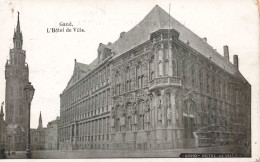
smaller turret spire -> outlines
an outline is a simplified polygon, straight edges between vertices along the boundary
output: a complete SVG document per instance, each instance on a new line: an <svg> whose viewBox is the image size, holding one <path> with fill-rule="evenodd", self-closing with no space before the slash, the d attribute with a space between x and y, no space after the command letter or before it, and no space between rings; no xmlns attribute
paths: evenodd
<svg viewBox="0 0 260 162"><path fill-rule="evenodd" d="M42 125L42 119L41 112L40 110L39 123L37 130L38 129L42 129L43 128Z"/></svg>
<svg viewBox="0 0 260 162"><path fill-rule="evenodd" d="M18 30L16 31L20 33L20 27L19 14L21 14L17 11L18 15L17 24L16 30Z"/></svg>

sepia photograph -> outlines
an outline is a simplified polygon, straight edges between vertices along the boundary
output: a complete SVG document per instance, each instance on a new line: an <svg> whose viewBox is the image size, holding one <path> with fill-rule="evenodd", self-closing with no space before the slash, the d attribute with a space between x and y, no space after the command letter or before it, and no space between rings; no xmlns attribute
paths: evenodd
<svg viewBox="0 0 260 162"><path fill-rule="evenodd" d="M212 0L122 0L113 0L109 1L97 0L54 1L26 0L18 1L0 0L0 100L1 104L0 117L0 159L45 159L140 160L182 160L186 159L193 160L238 161L260 161L260 151L259 70L259 0L230 0L226 1Z"/></svg>

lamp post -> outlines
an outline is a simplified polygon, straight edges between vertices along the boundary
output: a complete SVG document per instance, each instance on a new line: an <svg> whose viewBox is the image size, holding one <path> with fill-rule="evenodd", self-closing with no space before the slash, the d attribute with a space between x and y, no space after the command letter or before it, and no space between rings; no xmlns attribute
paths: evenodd
<svg viewBox="0 0 260 162"><path fill-rule="evenodd" d="M26 154L27 158L31 158L31 154L30 139L30 114L31 102L33 98L35 89L34 88L29 81L28 83L25 87L24 89L25 93L25 97L28 104L28 123L27 136L28 138L27 143Z"/></svg>
<svg viewBox="0 0 260 162"><path fill-rule="evenodd" d="M11 145L10 141L11 135L8 135L8 145L9 143L8 151L8 155L10 155L10 149Z"/></svg>

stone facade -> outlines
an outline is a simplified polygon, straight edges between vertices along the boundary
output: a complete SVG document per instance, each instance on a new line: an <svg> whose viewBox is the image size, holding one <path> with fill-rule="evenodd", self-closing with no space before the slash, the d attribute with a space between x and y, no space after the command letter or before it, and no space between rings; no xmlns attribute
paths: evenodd
<svg viewBox="0 0 260 162"><path fill-rule="evenodd" d="M28 78L29 76L28 65L25 61L26 56L26 52L22 49L23 41L23 37L20 28L19 14L18 13L18 18L16 30L14 31L13 42L14 46L10 51L10 59L6 62L5 69L6 88L5 101L5 112L6 116L5 118L7 125L12 124L17 125L22 128L26 133L27 131L27 119L28 105L26 101L24 92L24 88L27 84L29 82ZM26 145L22 144L20 145L24 146L23 150L25 150L25 146ZM26 143L26 140L22 141L22 142Z"/></svg>
<svg viewBox="0 0 260 162"><path fill-rule="evenodd" d="M45 149L48 150L58 150L59 148L59 139L58 141L59 134L58 130L59 126L59 122L60 120L58 116L57 119L52 121L48 123L45 134Z"/></svg>
<svg viewBox="0 0 260 162"><path fill-rule="evenodd" d="M43 128L42 123L42 119L41 112L39 118L39 123L37 129L31 129L31 149L34 150L45 150L45 146L46 140L45 138L47 129L45 128Z"/></svg>
<svg viewBox="0 0 260 162"><path fill-rule="evenodd" d="M241 74L238 67L238 56L234 54L234 65L229 60L228 46L224 46L224 57L207 44L206 39L200 38L173 18L158 6L155 6L149 14L136 26L127 32L122 32L119 39L115 43L100 44L98 50L98 58L89 65L79 63L75 60L74 72L66 88L60 96L60 132L59 137L60 149L168 149L211 146L216 145L224 145L251 141L251 86Z"/></svg>
<svg viewBox="0 0 260 162"><path fill-rule="evenodd" d="M34 150L45 150L45 142L46 128L42 128L40 129L31 129L31 149Z"/></svg>

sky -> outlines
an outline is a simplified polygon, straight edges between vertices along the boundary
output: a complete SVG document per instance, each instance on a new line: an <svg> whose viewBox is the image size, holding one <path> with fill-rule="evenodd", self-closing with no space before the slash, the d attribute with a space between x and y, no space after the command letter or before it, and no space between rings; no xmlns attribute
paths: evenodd
<svg viewBox="0 0 260 162"><path fill-rule="evenodd" d="M43 126L46 127L47 123L55 119L59 116L60 106L60 101L59 96L65 88L73 72L74 63L74 59L82 63L91 63L97 56L97 50L99 43L106 43L116 41L122 31L128 31L143 19L156 4L168 12L170 3L171 5L170 14L176 19L200 37L206 37L209 44L223 55L223 46L228 44L230 51L230 58L232 63L234 53L238 55L240 71L252 86L252 114L259 117L259 101L258 103L259 82L259 16L255 0L176 0L112 0L108 2L104 0L69 0L65 1L57 0L53 1L27 0L18 1L0 0L0 88L0 101L5 101L5 80L4 73L6 60L9 58L9 50L13 45L12 40L13 32L17 22L17 11L20 11L20 18L21 28L23 35L23 49L26 50L26 61L29 65L30 77L29 79L32 83L36 90L32 103L31 114L31 127L36 128L38 125L39 114L41 110L43 121ZM69 32L47 33L47 28L58 28L60 23L69 23L73 23L73 27L85 29L85 32ZM259 120L254 116L252 122L259 124Z"/></svg>

